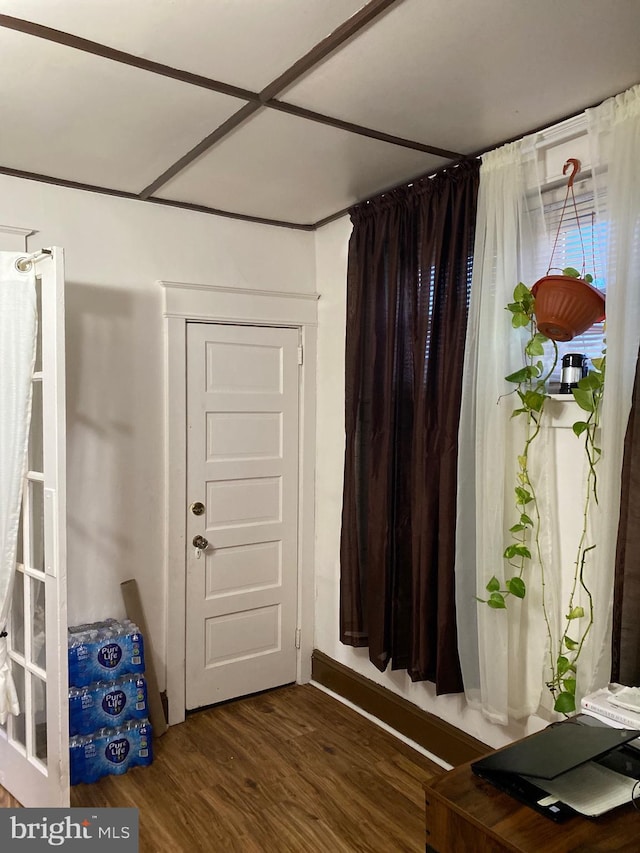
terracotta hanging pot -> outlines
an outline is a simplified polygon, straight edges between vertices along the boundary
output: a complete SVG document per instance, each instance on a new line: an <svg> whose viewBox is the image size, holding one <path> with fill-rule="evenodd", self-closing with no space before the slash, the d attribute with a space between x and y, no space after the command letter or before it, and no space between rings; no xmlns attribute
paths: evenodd
<svg viewBox="0 0 640 853"><path fill-rule="evenodd" d="M587 330L594 324L605 320L605 296L585 280L565 275L546 275L533 285L532 292L535 298L535 308L536 320L539 331L550 339L563 342L568 341Z"/></svg>

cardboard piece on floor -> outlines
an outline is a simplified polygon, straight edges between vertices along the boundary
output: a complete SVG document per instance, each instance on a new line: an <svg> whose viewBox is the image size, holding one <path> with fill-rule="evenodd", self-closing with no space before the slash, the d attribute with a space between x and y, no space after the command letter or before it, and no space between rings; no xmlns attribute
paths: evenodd
<svg viewBox="0 0 640 853"><path fill-rule="evenodd" d="M146 645L145 663L149 710L149 719L155 737L160 737L166 732L168 727L160 695L151 648L149 631L145 619L137 583L134 578L121 583L121 588L127 617L133 621L139 628Z"/></svg>

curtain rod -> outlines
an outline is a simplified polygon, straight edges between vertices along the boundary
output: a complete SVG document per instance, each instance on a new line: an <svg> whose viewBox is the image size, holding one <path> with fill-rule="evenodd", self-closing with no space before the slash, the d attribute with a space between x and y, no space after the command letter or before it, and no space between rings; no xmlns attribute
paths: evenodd
<svg viewBox="0 0 640 853"><path fill-rule="evenodd" d="M18 258L15 263L15 266L18 271L23 273L28 272L31 270L34 264L41 260L52 256L52 249L42 249L38 252L36 252L29 255Z"/></svg>

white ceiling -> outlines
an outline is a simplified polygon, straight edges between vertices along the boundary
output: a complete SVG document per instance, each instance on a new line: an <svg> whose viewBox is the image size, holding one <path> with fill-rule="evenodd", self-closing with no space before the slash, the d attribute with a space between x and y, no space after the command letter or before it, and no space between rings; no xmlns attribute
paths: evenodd
<svg viewBox="0 0 640 853"><path fill-rule="evenodd" d="M309 227L380 191L576 113L640 81L640 0L338 0L0 0L0 170L206 209Z"/></svg>

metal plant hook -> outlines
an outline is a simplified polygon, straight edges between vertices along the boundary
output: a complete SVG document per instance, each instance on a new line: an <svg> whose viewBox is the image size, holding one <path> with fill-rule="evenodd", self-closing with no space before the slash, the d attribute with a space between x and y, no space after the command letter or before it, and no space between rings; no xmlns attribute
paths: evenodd
<svg viewBox="0 0 640 853"><path fill-rule="evenodd" d="M566 175L569 168L572 168L572 172L568 180L567 188L569 189L573 187L574 180L581 167L581 163L578 159L574 158L569 158L565 163L563 167L563 175Z"/></svg>

